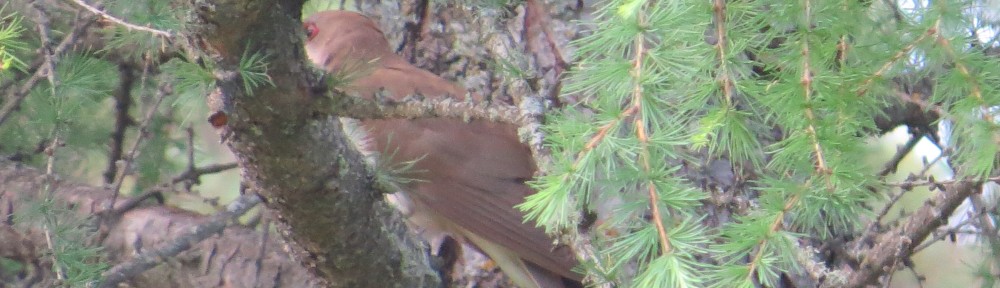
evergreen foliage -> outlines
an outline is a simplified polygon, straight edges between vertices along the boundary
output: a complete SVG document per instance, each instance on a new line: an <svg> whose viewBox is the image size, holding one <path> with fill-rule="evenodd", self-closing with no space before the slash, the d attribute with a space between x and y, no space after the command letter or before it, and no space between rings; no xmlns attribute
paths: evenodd
<svg viewBox="0 0 1000 288"><path fill-rule="evenodd" d="M630 287L775 287L784 272L801 273L804 264L797 255L804 245L860 233L874 217L870 204L883 197L886 183L865 163L867 139L879 134L874 121L888 108L899 86L892 79L929 76L935 82L932 101L948 111L947 121L954 123L958 177L985 180L995 174L997 132L991 109L997 105L995 76L1000 70L996 57L968 47L967 30L975 28L965 7L975 7L976 2L944 1L906 11L906 19L892 19L890 2L834 1L680 1L608 1L599 11L592 34L575 42L579 47L578 68L570 78L566 93L589 97L572 110L555 112L549 120L547 140L556 159L552 169L534 184L539 191L520 207L551 232L570 230L579 223L577 210L597 211L599 219L592 234L597 252L589 271L603 282L623 283ZM706 227L706 195L684 170L711 162L704 159L727 159L738 174L753 171L744 195L755 200L749 210L733 215L730 223L717 227ZM599 205L610 202L622 204L609 212Z"/></svg>

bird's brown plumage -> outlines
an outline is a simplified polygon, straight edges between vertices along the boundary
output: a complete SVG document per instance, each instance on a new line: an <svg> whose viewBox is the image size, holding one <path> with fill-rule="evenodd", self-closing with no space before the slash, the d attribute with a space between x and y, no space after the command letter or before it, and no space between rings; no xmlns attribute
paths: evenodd
<svg viewBox="0 0 1000 288"><path fill-rule="evenodd" d="M397 119L361 121L372 139L369 149L391 155L390 163L417 160L406 177L420 180L409 182L402 187L414 206L415 213L428 213L434 224L461 238L471 241L497 261L509 276L516 267L504 267L502 254L527 262L513 261L532 274L539 274L538 269L578 282L582 276L569 270L578 263L567 246L553 246L553 242L541 229L523 221L523 214L513 207L524 201L524 197L535 192L523 182L532 177L536 169L529 148L518 140L516 127L510 124L476 120L467 122L458 119L424 118L411 120ZM354 75L343 90L371 99L381 89L385 89L396 101L417 92L429 99L452 98L465 99L465 90L427 71L414 66L392 52L385 37L374 22L360 14L343 11L327 11L314 14L304 22L310 37L306 47L309 58L329 72ZM521 285L548 287L553 283L543 279L514 279Z"/></svg>

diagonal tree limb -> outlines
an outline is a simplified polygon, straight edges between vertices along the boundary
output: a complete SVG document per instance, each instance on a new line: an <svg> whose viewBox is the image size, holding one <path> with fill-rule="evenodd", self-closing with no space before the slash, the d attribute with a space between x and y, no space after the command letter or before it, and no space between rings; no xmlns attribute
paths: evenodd
<svg viewBox="0 0 1000 288"><path fill-rule="evenodd" d="M858 267L846 267L835 272L844 276L847 283L836 283L839 281L827 281L823 287L863 287L874 284L879 277L886 274L887 270L895 266L895 262L902 259L909 254L912 249L927 238L933 230L947 222L947 218L966 198L980 190L981 183L974 181L959 181L954 183L942 185L946 188L941 190L920 208L895 227L882 233L860 237L852 243L854 247L858 247L853 254L860 255L861 263Z"/></svg>
<svg viewBox="0 0 1000 288"><path fill-rule="evenodd" d="M317 108L316 87L321 87L322 78L311 67L302 48L304 39L300 22L302 1L230 0L192 0L190 22L186 24L192 47L199 47L203 55L214 62L220 101L228 119L226 128L231 134L227 141L243 171L243 184L260 195L275 215L275 224L296 257L334 287L438 287L440 279L430 268L422 243L407 230L398 213L384 202L364 159L344 135L336 118L308 113ZM266 54L268 66L266 72L274 85L255 88L251 97L240 77L240 55ZM340 115L331 109L327 115Z"/></svg>

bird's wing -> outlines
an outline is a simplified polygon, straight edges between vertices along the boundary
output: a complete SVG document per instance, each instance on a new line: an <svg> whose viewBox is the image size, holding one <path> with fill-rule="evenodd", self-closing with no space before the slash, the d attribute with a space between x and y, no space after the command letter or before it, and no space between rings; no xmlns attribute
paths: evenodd
<svg viewBox="0 0 1000 288"><path fill-rule="evenodd" d="M404 187L412 198L468 231L510 249L526 260L569 279L579 279L579 275L569 270L577 263L568 249L555 249L553 242L543 231L532 223L524 223L523 214L513 207L523 202L525 197L535 192L523 182L533 177L534 168L529 148L517 141L512 125L480 121L466 122L450 119L417 119L413 120L385 120L365 121L365 126L369 127L384 157L390 155L395 163L417 160L405 178L416 179Z"/></svg>
<svg viewBox="0 0 1000 288"><path fill-rule="evenodd" d="M393 163L417 160L406 177L417 179L405 187L412 198L464 229L509 249L531 263L570 279L579 280L581 276L569 270L577 263L569 247L555 247L552 240L533 223L524 223L523 213L513 207L535 192L524 183L533 177L536 170L529 148L518 140L515 125L477 120L467 122L457 119L427 118L409 120L395 119L363 121L383 157L390 156ZM454 94L462 90L449 82L426 71L401 63L393 69L379 68L368 77L356 80L354 84L362 94L375 92L381 86L396 95L413 93L415 89L432 99L435 95Z"/></svg>

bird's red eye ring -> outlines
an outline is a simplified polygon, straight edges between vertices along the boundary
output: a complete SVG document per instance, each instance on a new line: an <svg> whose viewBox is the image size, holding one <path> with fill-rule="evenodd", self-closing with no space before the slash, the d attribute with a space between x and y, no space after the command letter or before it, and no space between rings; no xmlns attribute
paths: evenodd
<svg viewBox="0 0 1000 288"><path fill-rule="evenodd" d="M309 22L303 24L303 26L306 31L307 36L307 40L311 40L318 34L319 30L315 23Z"/></svg>

